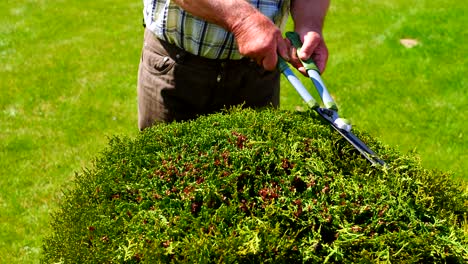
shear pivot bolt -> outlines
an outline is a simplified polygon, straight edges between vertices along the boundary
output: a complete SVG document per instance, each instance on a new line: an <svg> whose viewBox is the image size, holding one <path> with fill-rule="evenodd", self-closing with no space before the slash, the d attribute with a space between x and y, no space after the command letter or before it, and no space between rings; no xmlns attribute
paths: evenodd
<svg viewBox="0 0 468 264"><path fill-rule="evenodd" d="M334 122L334 123L339 129L344 130L348 132L350 132L351 128L351 124L350 126L349 121L343 118L337 118Z"/></svg>

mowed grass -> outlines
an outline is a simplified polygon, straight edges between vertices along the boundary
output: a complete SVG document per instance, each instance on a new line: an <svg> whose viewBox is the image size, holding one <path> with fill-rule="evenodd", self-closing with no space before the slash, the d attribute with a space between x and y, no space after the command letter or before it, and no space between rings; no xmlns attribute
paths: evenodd
<svg viewBox="0 0 468 264"><path fill-rule="evenodd" d="M0 6L0 151L0 263L29 263L38 261L42 238L48 231L49 214L53 209L63 189L69 187L75 172L91 164L91 160L103 149L109 136L116 134L130 135L137 133L136 114L136 76L142 42L141 1L48 1L1 1Z"/></svg>
<svg viewBox="0 0 468 264"><path fill-rule="evenodd" d="M142 5L141 1L19 1L0 1L0 263L35 263L39 260L42 237L49 232L48 221L60 198L61 190L70 187L75 173L92 164L92 160L106 145L108 136L127 135L131 137L137 133L136 80L143 30L141 23ZM453 0L439 1L342 1L333 1L326 23L325 34L330 51L330 60L323 78L340 107L342 116L350 118L356 127L403 151L417 150L425 167L453 171L456 177L467 177L467 133L466 32L467 19L464 15L467 8L462 2ZM299 97L283 79L282 107L289 110L303 105ZM399 43L400 38L414 38L420 43L412 48L406 48Z"/></svg>
<svg viewBox="0 0 468 264"><path fill-rule="evenodd" d="M465 14L468 8L464 3L453 0L435 0L401 1L333 1L326 21L325 36L329 48L330 56L328 66L322 77L330 92L337 101L342 116L350 119L355 127L367 131L384 142L399 149L404 152L415 151L425 167L453 172L456 177L468 178L468 142L467 138L468 122L467 43L467 29L468 19ZM284 107L292 109L302 103L283 79L282 103ZM401 39L411 39L417 41L416 47L408 48L399 43ZM310 81L304 79L304 83L311 87Z"/></svg>

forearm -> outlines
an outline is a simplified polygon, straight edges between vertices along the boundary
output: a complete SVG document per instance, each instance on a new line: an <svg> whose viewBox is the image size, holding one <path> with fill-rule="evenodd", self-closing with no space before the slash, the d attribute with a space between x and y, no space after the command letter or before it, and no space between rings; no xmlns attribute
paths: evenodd
<svg viewBox="0 0 468 264"><path fill-rule="evenodd" d="M222 27L228 31L232 32L236 40L240 54L254 60L268 70L275 70L277 62L277 52L284 58L288 55L287 45L282 36L279 28L267 17L251 5L249 1L243 0L172 0L179 6L193 15Z"/></svg>
<svg viewBox="0 0 468 264"><path fill-rule="evenodd" d="M328 8L330 4L330 0L292 0L291 9L291 15L294 21L295 31L303 34L308 31L314 31L320 34L322 34L323 25Z"/></svg>
<svg viewBox="0 0 468 264"><path fill-rule="evenodd" d="M248 17L257 14L261 13L248 2L244 0L174 0L175 3L188 12L209 22L219 25L229 31L233 31L239 24Z"/></svg>
<svg viewBox="0 0 468 264"><path fill-rule="evenodd" d="M328 58L328 51L322 33L323 26L325 18L331 0L292 0L291 9L291 15L294 21L294 31L298 33L303 44L297 56L302 60L306 60L311 57L322 73L325 69ZM299 65L301 64L296 61L296 66L301 72L305 73L305 69Z"/></svg>

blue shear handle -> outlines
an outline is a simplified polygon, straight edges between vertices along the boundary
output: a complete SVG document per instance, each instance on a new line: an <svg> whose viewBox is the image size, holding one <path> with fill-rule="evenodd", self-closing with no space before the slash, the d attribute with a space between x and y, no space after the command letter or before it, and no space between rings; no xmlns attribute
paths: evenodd
<svg viewBox="0 0 468 264"><path fill-rule="evenodd" d="M338 111L338 107L329 93L321 78L319 69L311 58L305 61L300 60L307 71L307 73L312 80L326 108ZM297 50L298 54L302 46L302 43L299 36L296 32L286 32L286 36Z"/></svg>
<svg viewBox="0 0 468 264"><path fill-rule="evenodd" d="M316 101L310 94L306 88L304 87L302 83L289 67L285 61L279 55L278 60L278 67L279 69L284 75L300 95L305 102L306 102L308 106L314 109L318 107L319 107L319 105Z"/></svg>
<svg viewBox="0 0 468 264"><path fill-rule="evenodd" d="M307 72L309 76L312 80L321 98L324 103L325 108L333 110L338 111L338 107L329 93L318 72L313 70L308 70Z"/></svg>
<svg viewBox="0 0 468 264"><path fill-rule="evenodd" d="M286 32L285 34L287 38L291 41L292 45L297 49L297 52L298 54L302 46L302 41L300 40L300 36L295 32ZM311 59L309 59L305 61L300 60L306 70L308 71L311 70L315 71L320 74L320 72L314 61Z"/></svg>

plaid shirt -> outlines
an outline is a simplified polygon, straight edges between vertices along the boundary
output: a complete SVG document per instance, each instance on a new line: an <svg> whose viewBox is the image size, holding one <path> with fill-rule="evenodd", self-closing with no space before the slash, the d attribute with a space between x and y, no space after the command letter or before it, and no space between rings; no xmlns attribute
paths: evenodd
<svg viewBox="0 0 468 264"><path fill-rule="evenodd" d="M169 0L144 0L144 19L147 28L156 34L156 36L185 50L190 53L212 59L239 59L243 57L240 54L235 40L233 34L218 26L207 22L190 14ZM249 0L257 9L273 21L277 25L282 28L285 24L289 13L290 0Z"/></svg>

